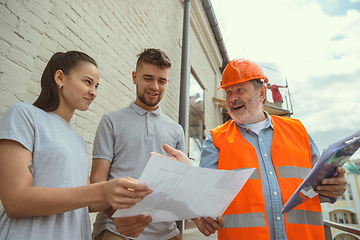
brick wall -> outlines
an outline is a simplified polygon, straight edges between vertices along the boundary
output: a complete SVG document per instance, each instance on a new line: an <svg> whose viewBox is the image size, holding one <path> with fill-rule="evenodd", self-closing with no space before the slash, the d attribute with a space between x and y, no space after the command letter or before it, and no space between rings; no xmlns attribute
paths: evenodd
<svg viewBox="0 0 360 240"><path fill-rule="evenodd" d="M76 112L71 122L74 129L87 143L89 160L91 159L92 145L98 122L105 113L124 107L135 99L135 88L131 78L131 73L134 69L137 54L144 48L152 47L164 50L169 56L173 64L168 89L161 103L163 111L174 120L178 121L181 50L183 19L183 5L181 0L166 1L162 0L140 1L90 0L0 0L0 117L10 105L18 101L34 102L40 92L40 80L43 69L53 53L60 51L77 50L85 52L94 58L98 63L101 77L98 92L98 96L87 112ZM190 51L189 60L190 68L196 73L205 88L205 110L206 136L213 127L221 123L222 119L220 109L212 100L213 96L221 95L216 89L220 80L220 73L219 69L222 60L220 56L200 1L192 1L191 11Z"/></svg>

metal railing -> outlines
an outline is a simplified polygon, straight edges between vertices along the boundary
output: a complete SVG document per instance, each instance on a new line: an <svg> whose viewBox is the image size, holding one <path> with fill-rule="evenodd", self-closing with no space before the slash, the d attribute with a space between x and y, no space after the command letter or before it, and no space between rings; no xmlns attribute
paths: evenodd
<svg viewBox="0 0 360 240"><path fill-rule="evenodd" d="M353 234L357 236L360 236L360 229L358 228L356 228L333 222L324 220L325 238L326 240L330 240L334 239L332 237L331 227L342 231L344 232Z"/></svg>
<svg viewBox="0 0 360 240"><path fill-rule="evenodd" d="M265 72L269 78L271 83L273 80L274 82L275 83L285 86L288 86L287 88L283 88L279 89L283 97L283 101L284 100L282 108L290 112L290 115L294 114L293 113L293 108L294 104L292 96L291 96L289 87L288 83L286 74L283 73L277 70L261 64L260 65L265 71L267 68L267 72ZM272 75L271 72L275 73L280 74L280 75Z"/></svg>

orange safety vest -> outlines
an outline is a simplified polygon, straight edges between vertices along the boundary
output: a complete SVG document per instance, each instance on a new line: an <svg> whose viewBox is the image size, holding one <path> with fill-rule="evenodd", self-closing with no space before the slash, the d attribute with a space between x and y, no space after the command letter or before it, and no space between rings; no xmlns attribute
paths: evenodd
<svg viewBox="0 0 360 240"><path fill-rule="evenodd" d="M247 141L242 135L233 120L211 130L214 146L219 149L219 154L218 169L222 169L226 170L248 168L257 168L252 175L227 209L223 215L224 223L218 233L218 240L247 239L258 240L270 239L270 235L265 206L259 162L255 147ZM283 202L285 204L304 179L304 172L309 173L312 166L310 142L308 135L304 127L299 120L287 118L271 116L274 128L273 139L271 154L281 191ZM299 205L285 214L285 231L289 240L301 240L305 239L310 240L320 240L325 238L320 202L317 196Z"/></svg>

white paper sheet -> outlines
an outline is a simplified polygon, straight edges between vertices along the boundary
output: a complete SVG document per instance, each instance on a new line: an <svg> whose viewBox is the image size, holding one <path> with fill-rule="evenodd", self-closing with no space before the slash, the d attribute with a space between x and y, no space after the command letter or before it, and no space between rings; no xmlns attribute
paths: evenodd
<svg viewBox="0 0 360 240"><path fill-rule="evenodd" d="M211 217L215 219L217 216L221 216L254 171L254 169L234 170L229 171L209 169L192 166L162 157L153 153L138 182L148 185L154 192L147 196L133 207L129 209L120 209L115 212L112 217L122 217L133 216L141 214L152 216L154 222L159 222L181 220L191 219L197 217Z"/></svg>

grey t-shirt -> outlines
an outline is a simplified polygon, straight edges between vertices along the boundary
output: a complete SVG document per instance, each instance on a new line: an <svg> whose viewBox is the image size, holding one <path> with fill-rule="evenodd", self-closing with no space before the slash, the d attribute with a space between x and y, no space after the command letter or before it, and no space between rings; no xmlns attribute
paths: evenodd
<svg viewBox="0 0 360 240"><path fill-rule="evenodd" d="M66 188L76 187L86 185L89 171L89 163L86 151L86 145L83 139L75 133L70 124L59 116L51 112L46 112L28 103L16 103L7 110L0 121L0 139L14 140L20 143L32 153L34 170L33 186L39 187ZM29 240L50 239L59 239L63 240L76 239L88 240L91 239L91 226L87 207L59 214L46 216L9 219L4 210L0 210L0 240L11 239L25 239Z"/></svg>
<svg viewBox="0 0 360 240"><path fill-rule="evenodd" d="M111 167L108 179L111 179L129 176L136 179L139 178L148 161L150 151L168 155L161 146L165 143L183 152L185 149L184 135L182 127L177 123L162 113L160 107L152 112L148 112L132 102L129 106L104 115L99 124L95 138L93 152L93 158L102 158L111 161ZM154 239L158 240L169 239L173 237L179 232L176 226L175 222L163 222L159 223L151 223L137 239L140 240L149 240ZM99 212L94 225L93 238L106 229L118 234L112 220L103 212Z"/></svg>

